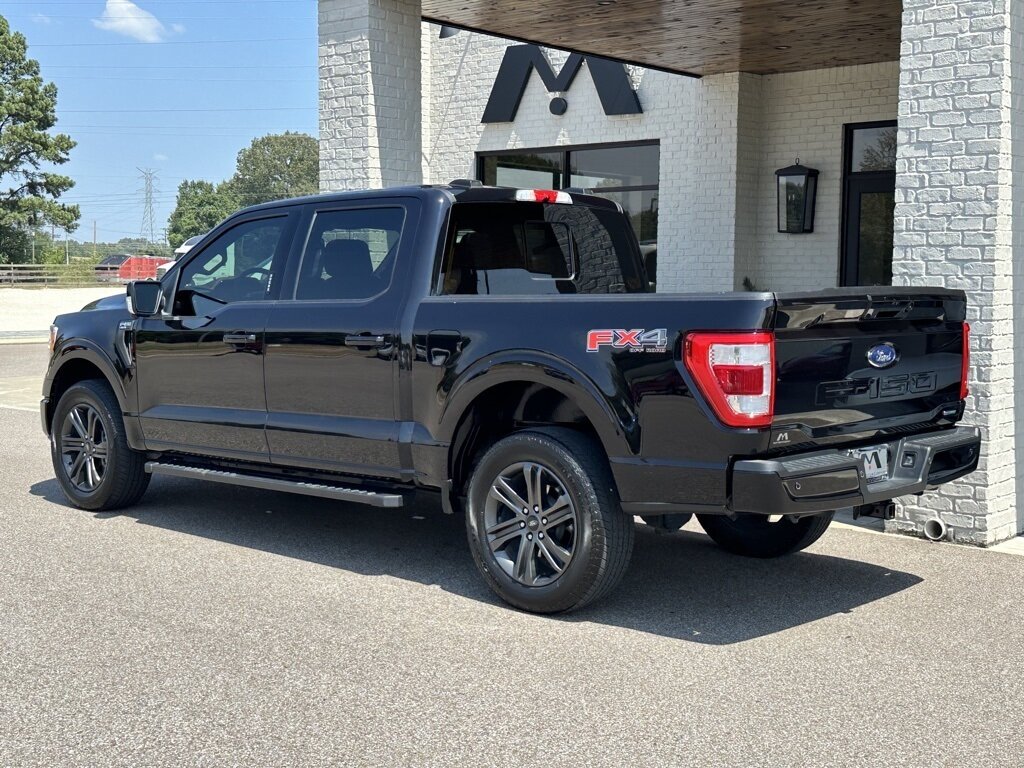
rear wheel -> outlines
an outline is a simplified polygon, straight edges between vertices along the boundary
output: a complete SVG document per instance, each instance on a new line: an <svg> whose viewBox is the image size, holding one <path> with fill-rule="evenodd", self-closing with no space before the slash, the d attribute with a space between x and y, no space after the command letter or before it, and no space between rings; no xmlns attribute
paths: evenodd
<svg viewBox="0 0 1024 768"><path fill-rule="evenodd" d="M760 558L772 558L800 551L811 545L823 535L832 521L834 511L797 518L749 514L736 515L735 520L725 516L698 515L698 520L706 532L719 546L735 554Z"/></svg>
<svg viewBox="0 0 1024 768"><path fill-rule="evenodd" d="M510 435L491 447L474 468L468 489L467 532L474 559L485 580L498 596L515 607L538 613L553 613L576 609L607 594L618 584L627 567L635 534L631 518L622 512L608 464L601 447L589 437L565 428L539 428Z"/></svg>
<svg viewBox="0 0 1024 768"><path fill-rule="evenodd" d="M55 409L51 429L51 454L55 475L68 501L75 506L94 511L115 509L133 504L139 500L147 488L150 477L144 470L144 456L130 448L127 443L120 405L107 383L96 380L86 380L71 386L61 397Z"/></svg>

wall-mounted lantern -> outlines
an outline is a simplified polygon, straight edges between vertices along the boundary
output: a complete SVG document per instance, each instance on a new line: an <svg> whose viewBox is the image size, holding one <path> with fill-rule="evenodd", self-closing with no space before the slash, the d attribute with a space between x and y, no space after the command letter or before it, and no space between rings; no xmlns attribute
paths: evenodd
<svg viewBox="0 0 1024 768"><path fill-rule="evenodd" d="M777 202L778 232L792 234L813 233L816 194L817 188L818 170L801 165L798 157L795 165L776 171L778 187Z"/></svg>

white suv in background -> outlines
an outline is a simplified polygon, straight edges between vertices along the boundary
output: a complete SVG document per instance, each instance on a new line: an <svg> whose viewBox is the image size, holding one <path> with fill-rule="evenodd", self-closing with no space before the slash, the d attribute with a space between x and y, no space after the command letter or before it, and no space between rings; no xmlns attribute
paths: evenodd
<svg viewBox="0 0 1024 768"><path fill-rule="evenodd" d="M157 267L156 278L158 281L162 279L169 269L196 245L205 235L199 235L187 239L173 252L173 260L165 263Z"/></svg>

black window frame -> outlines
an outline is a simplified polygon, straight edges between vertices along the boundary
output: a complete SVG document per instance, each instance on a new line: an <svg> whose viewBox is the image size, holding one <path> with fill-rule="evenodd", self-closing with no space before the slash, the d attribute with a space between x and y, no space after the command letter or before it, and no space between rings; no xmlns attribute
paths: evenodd
<svg viewBox="0 0 1024 768"><path fill-rule="evenodd" d="M880 120L865 122L847 123L843 125L841 201L841 217L839 235L839 246L840 254L837 285L841 286L854 285L856 281L850 281L855 265L851 264L848 243L849 209L849 182L852 177L885 180L892 179L895 186L896 169L877 171L852 171L854 133L859 130L890 127L898 129L898 120Z"/></svg>

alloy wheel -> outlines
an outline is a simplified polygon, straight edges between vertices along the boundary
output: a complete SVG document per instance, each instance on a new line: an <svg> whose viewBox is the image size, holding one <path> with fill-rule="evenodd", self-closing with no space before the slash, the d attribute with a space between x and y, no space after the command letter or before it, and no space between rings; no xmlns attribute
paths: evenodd
<svg viewBox="0 0 1024 768"><path fill-rule="evenodd" d="M570 564L575 550L578 525L577 512L564 483L551 469L535 462L519 462L504 469L492 483L484 507L484 524L487 543L498 565L511 577L521 584L530 587L546 586L559 578Z"/></svg>
<svg viewBox="0 0 1024 768"><path fill-rule="evenodd" d="M102 481L107 466L108 448L106 434L102 420L98 412L93 406L86 403L80 403L70 409L64 419L61 427L60 440L61 459L67 478L76 489L83 493L90 493L96 490Z"/></svg>

